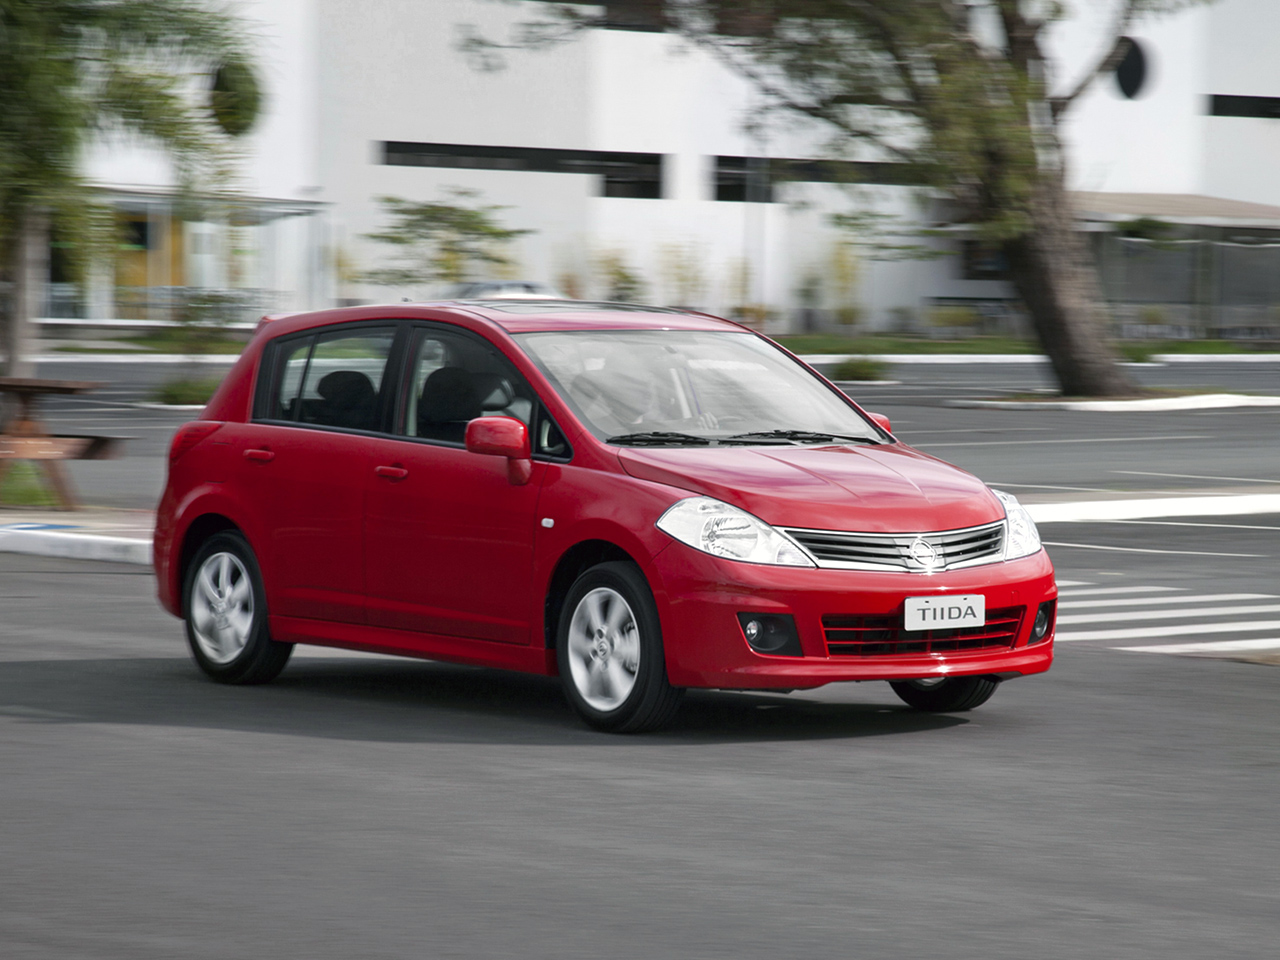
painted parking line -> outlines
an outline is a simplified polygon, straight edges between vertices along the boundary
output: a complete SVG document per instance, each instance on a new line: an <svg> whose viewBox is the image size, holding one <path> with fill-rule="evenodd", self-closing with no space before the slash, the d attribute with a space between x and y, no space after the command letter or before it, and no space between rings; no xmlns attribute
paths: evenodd
<svg viewBox="0 0 1280 960"><path fill-rule="evenodd" d="M1169 644L1127 647L1118 647L1114 649L1132 652L1175 654L1213 653L1225 653L1280 649L1280 637L1245 640L1212 641L1197 643Z"/></svg>
<svg viewBox="0 0 1280 960"><path fill-rule="evenodd" d="M1066 542L1043 541L1045 546L1131 553L1179 555L1238 558L1264 558L1268 555L1248 553L1215 552L1199 551L1171 550L1148 548L1136 548Z"/></svg>
<svg viewBox="0 0 1280 960"><path fill-rule="evenodd" d="M1201 475L1190 475L1186 474L1128 470L1112 470L1111 473L1123 475L1150 476L1172 478L1209 480L1235 482L1273 484L1280 484L1280 480L1273 479L1232 477Z"/></svg>
<svg viewBox="0 0 1280 960"><path fill-rule="evenodd" d="M1210 617L1214 618L1251 615L1280 612L1280 604L1265 604L1249 606L1225 606L1189 608L1170 610L1150 610L1094 613L1060 616L1057 621L1059 625L1067 624L1108 623L1159 619L1184 619L1198 617Z"/></svg>
<svg viewBox="0 0 1280 960"><path fill-rule="evenodd" d="M1152 435L1136 437L1097 437L984 441L972 441L929 443L930 448L988 446L1031 445L1061 445L1066 444L1159 442L1214 439L1212 435Z"/></svg>

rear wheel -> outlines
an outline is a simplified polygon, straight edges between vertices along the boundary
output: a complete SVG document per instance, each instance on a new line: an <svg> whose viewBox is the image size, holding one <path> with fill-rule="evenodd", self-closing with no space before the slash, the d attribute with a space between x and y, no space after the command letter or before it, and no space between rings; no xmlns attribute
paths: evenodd
<svg viewBox="0 0 1280 960"><path fill-rule="evenodd" d="M201 546L187 570L183 598L188 642L196 663L206 675L219 682L241 684L256 684L270 682L282 671L294 646L271 640L268 632L265 594L258 565L246 540L238 532L226 531L215 535Z"/></svg>
<svg viewBox="0 0 1280 960"><path fill-rule="evenodd" d="M901 700L914 708L931 712L956 712L968 710L985 703L994 693L999 684L999 680L978 676L971 676L890 682L891 687Z"/></svg>
<svg viewBox="0 0 1280 960"><path fill-rule="evenodd" d="M632 563L610 561L587 570L573 584L562 608L557 635L557 661L566 696L579 715L595 729L617 732L637 732L655 729L672 719L684 691L671 686L666 675L661 632L656 606L644 577Z"/></svg>

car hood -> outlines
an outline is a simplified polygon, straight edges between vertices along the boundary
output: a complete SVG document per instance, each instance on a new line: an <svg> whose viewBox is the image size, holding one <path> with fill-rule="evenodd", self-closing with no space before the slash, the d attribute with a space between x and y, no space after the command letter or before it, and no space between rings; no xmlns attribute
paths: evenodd
<svg viewBox="0 0 1280 960"><path fill-rule="evenodd" d="M618 453L624 471L637 478L667 484L734 504L776 526L892 533L956 529L1004 519L1003 506L983 483L967 472L901 444L884 445L855 445L664 448L625 448Z"/></svg>

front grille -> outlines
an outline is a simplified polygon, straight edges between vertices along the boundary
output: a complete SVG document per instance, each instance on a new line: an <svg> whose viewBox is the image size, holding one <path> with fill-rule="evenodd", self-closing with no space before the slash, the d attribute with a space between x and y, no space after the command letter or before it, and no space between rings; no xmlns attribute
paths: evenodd
<svg viewBox="0 0 1280 960"><path fill-rule="evenodd" d="M1002 558L1004 545L1004 521L963 529L913 534L884 534L787 528L786 532L811 554L821 567L830 568L887 571L932 572L993 562ZM934 562L928 562L931 554Z"/></svg>
<svg viewBox="0 0 1280 960"><path fill-rule="evenodd" d="M1008 649L1014 645L1025 610L1024 605L987 610L985 626L920 631L906 631L901 628L902 616L825 615L822 619L828 657L846 657L899 656L990 649Z"/></svg>

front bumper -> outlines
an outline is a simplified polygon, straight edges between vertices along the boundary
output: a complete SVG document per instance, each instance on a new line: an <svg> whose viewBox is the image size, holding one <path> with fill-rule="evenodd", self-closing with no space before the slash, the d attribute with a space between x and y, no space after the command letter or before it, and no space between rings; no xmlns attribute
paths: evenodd
<svg viewBox="0 0 1280 960"><path fill-rule="evenodd" d="M676 543L653 558L662 584L656 592L663 627L668 676L673 685L730 689L810 688L837 681L913 679L971 675L996 675L1005 678L1047 671L1053 660L1053 630L1036 643L1028 643L1038 606L1057 597L1053 566L1044 550L1025 558L933 574L846 571L747 564L719 559ZM997 648L877 655L829 655L823 617L886 617L900 626L905 598L909 597L983 593L988 610L1022 607L1024 611L1011 643ZM755 652L746 641L737 613L788 614L795 620L803 656L773 656Z"/></svg>

